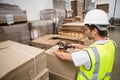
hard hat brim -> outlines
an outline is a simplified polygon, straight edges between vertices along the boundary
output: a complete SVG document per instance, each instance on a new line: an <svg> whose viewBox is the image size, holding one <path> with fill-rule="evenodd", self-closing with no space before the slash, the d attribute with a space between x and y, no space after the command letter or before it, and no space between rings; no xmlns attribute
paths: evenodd
<svg viewBox="0 0 120 80"><path fill-rule="evenodd" d="M107 30L107 26L105 27L98 25L94 25L101 31L106 31Z"/></svg>

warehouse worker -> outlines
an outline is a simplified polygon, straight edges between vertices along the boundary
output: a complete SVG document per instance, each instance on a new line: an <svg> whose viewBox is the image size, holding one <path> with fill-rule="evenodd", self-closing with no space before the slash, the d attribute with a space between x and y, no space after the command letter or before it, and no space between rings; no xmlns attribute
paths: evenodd
<svg viewBox="0 0 120 80"><path fill-rule="evenodd" d="M76 79L79 80L108 80L110 79L110 75L112 71L114 60L115 50L115 48L116 50L114 41L108 39L107 34L107 27L109 24L107 15L104 11L97 9L94 10L90 10L86 15L84 21L85 27L84 25L85 31L85 33L88 35L89 39L93 39L94 41L95 42L88 47L76 44L72 44L75 45L78 47L83 48L83 49L77 52L70 53L60 52L56 50L52 49L51 52L60 58L64 60L72 61L75 65L75 66L79 67L79 70Z"/></svg>

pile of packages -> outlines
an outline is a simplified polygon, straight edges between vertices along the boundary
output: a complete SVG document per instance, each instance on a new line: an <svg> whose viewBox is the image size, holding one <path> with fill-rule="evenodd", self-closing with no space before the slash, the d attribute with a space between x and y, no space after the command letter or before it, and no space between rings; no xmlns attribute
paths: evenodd
<svg viewBox="0 0 120 80"><path fill-rule="evenodd" d="M3 41L5 42L0 42L0 80L49 80L49 71L46 67L47 65L46 60L46 56L44 50L29 46L18 43L11 41Z"/></svg>
<svg viewBox="0 0 120 80"><path fill-rule="evenodd" d="M27 22L27 20L26 11L20 9L17 5L13 5L0 3L0 24L11 24L21 22Z"/></svg>

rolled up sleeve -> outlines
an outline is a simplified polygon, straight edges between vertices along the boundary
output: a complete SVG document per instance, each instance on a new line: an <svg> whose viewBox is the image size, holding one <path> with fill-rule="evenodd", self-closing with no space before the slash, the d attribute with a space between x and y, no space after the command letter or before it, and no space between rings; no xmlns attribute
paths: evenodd
<svg viewBox="0 0 120 80"><path fill-rule="evenodd" d="M72 53L72 57L74 65L77 67L83 65L84 65L89 62L90 62L90 59L88 54L87 51L84 51L83 50L76 52Z"/></svg>

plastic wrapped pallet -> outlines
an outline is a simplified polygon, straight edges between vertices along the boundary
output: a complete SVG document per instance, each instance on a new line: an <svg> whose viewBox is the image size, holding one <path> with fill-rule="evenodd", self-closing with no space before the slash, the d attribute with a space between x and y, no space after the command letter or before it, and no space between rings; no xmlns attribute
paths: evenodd
<svg viewBox="0 0 120 80"><path fill-rule="evenodd" d="M70 10L71 8L71 0L53 0L53 8L57 9Z"/></svg>
<svg viewBox="0 0 120 80"><path fill-rule="evenodd" d="M10 20L12 20L12 23L9 23L11 24L21 22L27 22L27 19L26 12L20 9L19 6L15 5L6 4L0 3L0 24L9 24L8 17L7 16L7 15L11 15L13 17L9 17ZM11 18L13 19L10 19Z"/></svg>
<svg viewBox="0 0 120 80"><path fill-rule="evenodd" d="M85 10L89 11L90 10L95 9L95 1L93 0L86 0L85 4L86 2L85 6ZM96 7L97 7L97 6L96 5Z"/></svg>
<svg viewBox="0 0 120 80"><path fill-rule="evenodd" d="M65 15L66 18L71 17L72 17L72 13L71 4L71 0L53 0L53 8L60 10L58 9L63 10L65 10L66 14Z"/></svg>
<svg viewBox="0 0 120 80"><path fill-rule="evenodd" d="M56 12L56 10L54 9L43 9L45 10L41 10L40 13L40 19L43 20L51 20L52 19L53 21L53 18L57 17Z"/></svg>
<svg viewBox="0 0 120 80"><path fill-rule="evenodd" d="M64 0L53 0L53 8L57 9L61 9L65 10L66 5L66 1Z"/></svg>
<svg viewBox="0 0 120 80"><path fill-rule="evenodd" d="M43 9L45 10L41 10L40 13L40 19L43 20L54 20L54 18L58 18L60 23L63 19L65 19L66 16L64 15L66 15L65 10L61 9Z"/></svg>
<svg viewBox="0 0 120 80"><path fill-rule="evenodd" d="M43 9L45 10L41 10L40 13L40 19L43 20L53 20L53 32L54 30L53 34L59 33L58 32L58 28L60 23L65 19L66 15L66 14L65 10L59 9Z"/></svg>
<svg viewBox="0 0 120 80"><path fill-rule="evenodd" d="M39 73L44 69L45 69L47 65L46 62L46 56L44 52L44 50L40 49L25 45L11 41L3 41L5 42L0 42L0 66L1 64L0 71L0 80L29 80L33 78L33 77Z"/></svg>
<svg viewBox="0 0 120 80"><path fill-rule="evenodd" d="M60 9L56 9L57 15L58 20L59 18L59 23L65 19L66 18L66 14L65 10Z"/></svg>
<svg viewBox="0 0 120 80"><path fill-rule="evenodd" d="M38 37L49 34L52 34L53 32L53 20L40 20L36 21L33 21L29 22L30 31L34 30L33 29L33 28L37 30L38 32Z"/></svg>

